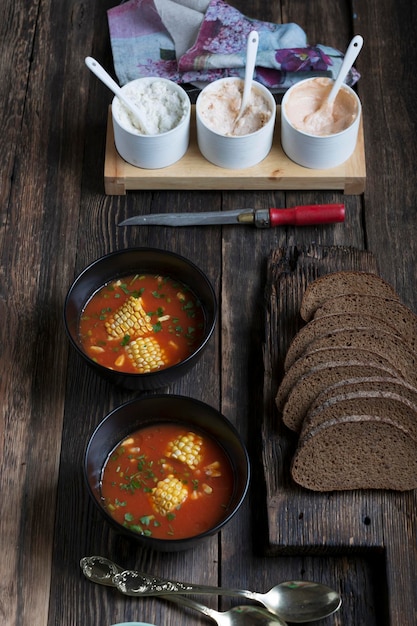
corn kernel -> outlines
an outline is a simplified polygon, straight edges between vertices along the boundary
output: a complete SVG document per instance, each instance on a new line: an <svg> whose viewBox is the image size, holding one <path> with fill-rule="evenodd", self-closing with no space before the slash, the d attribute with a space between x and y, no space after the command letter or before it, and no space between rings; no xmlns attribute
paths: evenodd
<svg viewBox="0 0 417 626"><path fill-rule="evenodd" d="M143 307L142 297L137 298L131 295L122 306L114 312L114 313L105 323L106 330L110 339L121 339L127 334L134 336L142 336L148 332L152 332L153 328L150 317L146 313Z"/></svg>
<svg viewBox="0 0 417 626"><path fill-rule="evenodd" d="M169 513L180 507L183 502L188 498L188 490L184 484L177 478L171 474L164 479L159 481L154 489L152 490L151 497L153 505L156 511L165 516Z"/></svg>
<svg viewBox="0 0 417 626"><path fill-rule="evenodd" d="M126 347L126 349L128 356L139 373L148 373L152 371L157 370L166 365L166 358L165 351L160 346L157 340L153 337L140 337L130 342Z"/></svg>
<svg viewBox="0 0 417 626"><path fill-rule="evenodd" d="M203 441L201 437L192 432L188 432L187 434L182 435L168 444L168 449L166 452L166 456L174 458L185 464L191 469L195 469L201 461L202 456L201 451Z"/></svg>
<svg viewBox="0 0 417 626"><path fill-rule="evenodd" d="M125 361L125 356L126 355L122 354L120 355L119 355L115 362L115 366L118 367L124 366L123 365Z"/></svg>

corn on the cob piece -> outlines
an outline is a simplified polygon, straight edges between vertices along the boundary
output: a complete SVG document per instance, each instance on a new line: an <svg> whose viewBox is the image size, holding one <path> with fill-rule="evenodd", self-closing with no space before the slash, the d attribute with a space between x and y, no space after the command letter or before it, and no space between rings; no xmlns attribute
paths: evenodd
<svg viewBox="0 0 417 626"><path fill-rule="evenodd" d="M142 299L131 295L122 306L114 312L112 316L105 322L105 325L109 338L118 339L122 338L126 335L135 336L142 336L152 331L153 327L151 323L151 318L146 313L143 307Z"/></svg>
<svg viewBox="0 0 417 626"><path fill-rule="evenodd" d="M187 465L192 470L197 468L202 459L201 450L203 442L203 438L193 432L189 432L168 443L168 449L165 456L174 458Z"/></svg>
<svg viewBox="0 0 417 626"><path fill-rule="evenodd" d="M181 481L172 474L170 474L164 479L159 481L153 490L151 496L153 505L156 511L165 516L180 506L188 497L188 489Z"/></svg>
<svg viewBox="0 0 417 626"><path fill-rule="evenodd" d="M153 337L147 336L149 337L140 337L130 342L126 347L127 354L132 361L135 367L139 373L147 373L159 369L165 365L165 351L160 346L157 340Z"/></svg>

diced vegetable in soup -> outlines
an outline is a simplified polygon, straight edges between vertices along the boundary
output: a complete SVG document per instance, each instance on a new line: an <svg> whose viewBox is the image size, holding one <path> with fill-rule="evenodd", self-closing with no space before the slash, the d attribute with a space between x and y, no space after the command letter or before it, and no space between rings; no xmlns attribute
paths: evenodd
<svg viewBox="0 0 417 626"><path fill-rule="evenodd" d="M233 491L233 472L228 456L220 445L208 435L186 429L180 424L167 422L145 427L135 432L119 444L108 457L102 473L101 494L107 511L117 522L137 533L164 539L178 539L197 535L213 527L226 515Z"/></svg>
<svg viewBox="0 0 417 626"><path fill-rule="evenodd" d="M185 285L168 277L145 274L125 277L111 282L103 287L92 296L82 312L79 331L81 343L86 354L96 362L108 368L128 373L148 373L171 366L187 358L198 346L202 339L204 331L204 316L202 308L194 293Z"/></svg>

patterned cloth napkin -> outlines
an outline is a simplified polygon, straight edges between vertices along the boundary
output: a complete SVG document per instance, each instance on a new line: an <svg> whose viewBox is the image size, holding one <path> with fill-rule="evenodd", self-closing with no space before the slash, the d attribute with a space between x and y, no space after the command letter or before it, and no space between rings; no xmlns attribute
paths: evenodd
<svg viewBox="0 0 417 626"><path fill-rule="evenodd" d="M121 85L139 77L148 76L164 77L182 84L188 83L200 85L227 76L244 76L247 37L252 29L259 32L259 45L254 79L276 92L283 92L297 81L313 76L328 76L335 79L344 56L340 51L321 44L308 46L306 34L296 23L278 24L251 19L222 0L128 0L107 11L115 72ZM353 68L345 81L352 86L359 78L358 72Z"/></svg>

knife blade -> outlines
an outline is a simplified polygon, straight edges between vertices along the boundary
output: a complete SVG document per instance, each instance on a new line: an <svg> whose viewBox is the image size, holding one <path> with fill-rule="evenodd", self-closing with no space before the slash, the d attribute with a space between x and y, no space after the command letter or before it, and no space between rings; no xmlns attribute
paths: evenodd
<svg viewBox="0 0 417 626"><path fill-rule="evenodd" d="M152 214L131 217L119 223L118 226L149 225L155 225L177 227L184 226L238 224L244 225L246 224L253 225L258 228L266 228L291 225L299 226L314 225L329 223L343 222L345 217L345 208L343 204L321 204L317 205L303 205L290 208L249 209L239 209L224 211L219 211L180 213Z"/></svg>

